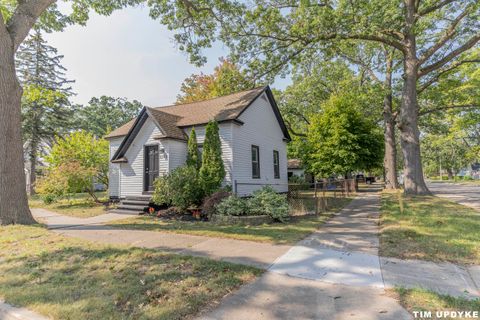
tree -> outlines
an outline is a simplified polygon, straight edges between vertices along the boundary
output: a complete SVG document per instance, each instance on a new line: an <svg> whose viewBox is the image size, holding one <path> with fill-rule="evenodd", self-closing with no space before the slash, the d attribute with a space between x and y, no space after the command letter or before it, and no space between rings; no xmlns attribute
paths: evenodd
<svg viewBox="0 0 480 320"><path fill-rule="evenodd" d="M94 170L96 179L103 184L108 185L109 150L109 142L103 139L98 139L91 133L83 131L78 131L71 134L63 139L61 138L57 139L56 143L52 148L51 152L46 159L52 169L73 163L78 163L82 168ZM90 182L93 184L94 180Z"/></svg>
<svg viewBox="0 0 480 320"><path fill-rule="evenodd" d="M204 100L221 96L252 88L253 86L253 82L249 81L244 72L243 72L234 64L227 60L221 59L221 62L219 66L215 67L213 74L209 75L202 74L198 75L194 74L184 80L181 87L181 94L177 96L177 103L186 103Z"/></svg>
<svg viewBox="0 0 480 320"><path fill-rule="evenodd" d="M97 173L96 169L92 167L86 168L76 161L68 161L57 166L48 168L46 175L40 179L37 189L40 194L45 194L46 199L52 199L52 197L61 197L69 194L81 192L87 192L94 200L98 202L98 198L96 196L94 191L93 182Z"/></svg>
<svg viewBox="0 0 480 320"><path fill-rule="evenodd" d="M328 2L301 1L297 3L259 0L249 7L239 5L244 14L236 16L231 14L219 15L212 9L206 13L211 12L221 30L215 34L213 26L207 27L207 31L196 37L180 37L187 49L192 51L197 43L209 43L215 39L223 40L233 50L232 61L249 65L254 78L267 77L272 80L276 74L283 74L293 65L300 64L322 54L326 51L334 51L337 44L342 41L375 42L396 50L400 53L403 66L403 88L400 100L400 108L397 120L404 160L404 180L405 192L409 194L425 194L429 192L424 180L420 153L418 119L418 99L417 86L427 86L445 71L465 62L460 59L461 54L473 48L480 41L479 20L480 3L475 0L454 0L436 1L432 0L360 1L341 0L334 3ZM231 13L233 9L229 8L225 12ZM183 25L192 22L187 19ZM225 7L222 3L218 8Z"/></svg>
<svg viewBox="0 0 480 320"><path fill-rule="evenodd" d="M21 131L21 104L22 88L16 76L15 63L15 53L33 27L47 31L61 31L68 25L74 23L85 24L88 19L90 8L99 14L108 15L114 11L129 6L137 5L146 2L150 7L150 16L154 19L159 19L171 29L186 28L198 34L199 38L204 36L206 32L211 32L211 27L217 27L212 23L213 15L218 10L210 5L207 15L205 10L194 13L192 7L198 8L188 0L170 1L121 0L117 1L105 0L70 0L71 10L59 11L55 0L28 0L18 1L9 0L0 2L0 173L0 225L35 223L28 206L23 164L23 149ZM198 53L201 47L207 47L212 44L208 40L199 43L197 48L190 46L186 49L190 56L192 61L198 63L205 62ZM232 14L236 6L225 5L222 10ZM187 21L195 21L192 28L182 24ZM178 43L182 42L182 36L178 34L175 38ZM212 26L206 29L195 27L205 25ZM243 13L239 10L235 11L237 15ZM180 44L180 49L186 48Z"/></svg>
<svg viewBox="0 0 480 320"><path fill-rule="evenodd" d="M187 166L189 166L193 167L197 170L201 168L201 163L199 157L198 147L196 135L195 128L192 128L187 144L187 157L186 162Z"/></svg>
<svg viewBox="0 0 480 320"><path fill-rule="evenodd" d="M135 100L131 102L124 98L117 98L105 96L98 97L100 98L93 97L86 106L76 106L75 121L78 129L84 130L92 133L97 137L102 137L108 133L108 132L117 128L136 117L143 106L139 101Z"/></svg>
<svg viewBox="0 0 480 320"><path fill-rule="evenodd" d="M334 174L346 175L356 170L370 170L379 168L382 164L383 152L382 134L378 129L373 121L367 118L360 112L361 108L356 102L356 95L348 94L339 96L333 96L323 105L322 112L313 117L308 129L308 140L310 144L310 150L307 161L311 171L318 176L328 176Z"/></svg>
<svg viewBox="0 0 480 320"><path fill-rule="evenodd" d="M210 121L206 127L205 138L203 146L202 163L199 173L199 177L205 196L211 195L214 192L220 187L225 177L225 171L222 156L221 143L219 135L219 129L217 121Z"/></svg>
<svg viewBox="0 0 480 320"><path fill-rule="evenodd" d="M56 135L68 130L71 124L72 111L70 107L68 98L72 94L70 85L71 81L67 80L64 73L65 69L61 64L62 55L58 55L57 50L47 44L39 30L35 30L33 34L21 45L16 56L17 73L24 88L24 93L22 97L22 129L24 142L28 145L27 151L29 159L30 194L34 194L38 159L42 143L52 141Z"/></svg>

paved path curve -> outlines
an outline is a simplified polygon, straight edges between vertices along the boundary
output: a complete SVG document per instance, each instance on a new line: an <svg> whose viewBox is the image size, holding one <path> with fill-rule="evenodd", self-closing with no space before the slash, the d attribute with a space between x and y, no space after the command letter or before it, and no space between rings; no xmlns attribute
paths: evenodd
<svg viewBox="0 0 480 320"><path fill-rule="evenodd" d="M130 215L118 214L107 214L85 219L64 216L42 209L32 209L32 213L36 219L46 224L49 229L63 235L102 243L128 245L161 250L181 254L199 256L236 263L254 266L259 268L266 269L280 256L289 250L291 246L230 239L208 237L155 231L133 230L127 230L110 227L103 225L111 221L131 217Z"/></svg>
<svg viewBox="0 0 480 320"><path fill-rule="evenodd" d="M428 182L428 188L436 195L461 204L475 209L480 212L480 185L466 184L455 183L439 182Z"/></svg>

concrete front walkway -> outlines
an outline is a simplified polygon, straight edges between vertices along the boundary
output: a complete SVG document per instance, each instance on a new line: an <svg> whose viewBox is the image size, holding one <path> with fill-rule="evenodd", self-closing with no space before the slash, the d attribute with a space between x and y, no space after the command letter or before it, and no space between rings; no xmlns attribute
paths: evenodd
<svg viewBox="0 0 480 320"><path fill-rule="evenodd" d="M280 256L289 250L290 246L239 240L218 238L151 231L118 229L102 225L107 222L130 217L122 214L107 214L85 219L68 217L56 214L43 209L32 209L33 216L43 222L53 231L66 236L79 238L102 243L128 245L155 249L182 254L207 257L213 259L254 266L266 269Z"/></svg>
<svg viewBox="0 0 480 320"><path fill-rule="evenodd" d="M48 320L48 318L33 312L24 308L15 307L11 305L6 303L2 300L0 300L0 319L3 320Z"/></svg>

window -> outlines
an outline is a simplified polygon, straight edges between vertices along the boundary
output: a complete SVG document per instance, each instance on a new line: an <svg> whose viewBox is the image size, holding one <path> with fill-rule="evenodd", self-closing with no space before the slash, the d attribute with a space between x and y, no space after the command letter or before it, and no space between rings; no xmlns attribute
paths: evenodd
<svg viewBox="0 0 480 320"><path fill-rule="evenodd" d="M260 177L260 166L259 151L259 147L254 145L251 146L252 164L252 178L257 179L261 178Z"/></svg>
<svg viewBox="0 0 480 320"><path fill-rule="evenodd" d="M273 152L273 160L274 174L274 178L276 179L280 179L280 171L279 156L279 152L275 150Z"/></svg>

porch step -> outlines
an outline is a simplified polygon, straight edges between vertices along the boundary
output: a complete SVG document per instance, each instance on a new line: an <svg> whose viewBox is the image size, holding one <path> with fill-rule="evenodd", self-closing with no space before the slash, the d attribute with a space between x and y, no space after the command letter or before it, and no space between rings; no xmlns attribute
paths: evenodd
<svg viewBox="0 0 480 320"><path fill-rule="evenodd" d="M116 208L109 211L109 213L119 214L132 215L138 215L141 213L137 211L127 210L125 210Z"/></svg>
<svg viewBox="0 0 480 320"><path fill-rule="evenodd" d="M134 211L139 212L143 212L144 208L148 206L148 204L146 205L129 205L121 203L121 204L117 206L117 209L126 210Z"/></svg>
<svg viewBox="0 0 480 320"><path fill-rule="evenodd" d="M148 206L150 202L149 199L145 200L136 200L124 199L126 200L122 200L121 203L123 205L131 205L144 206Z"/></svg>

